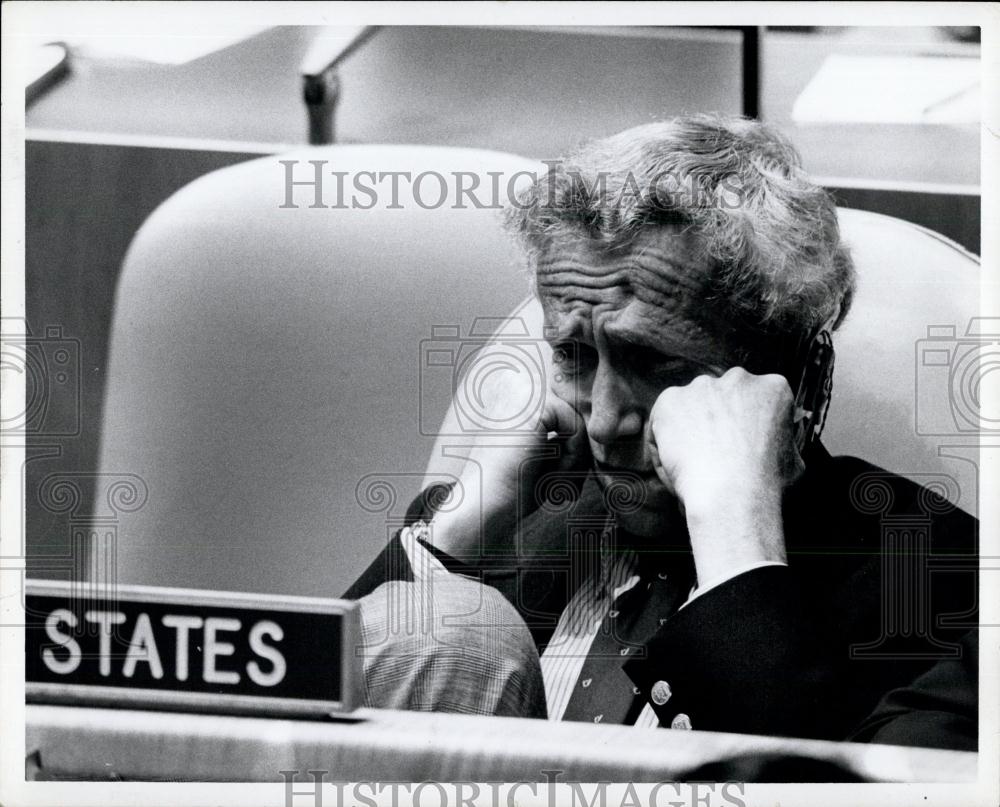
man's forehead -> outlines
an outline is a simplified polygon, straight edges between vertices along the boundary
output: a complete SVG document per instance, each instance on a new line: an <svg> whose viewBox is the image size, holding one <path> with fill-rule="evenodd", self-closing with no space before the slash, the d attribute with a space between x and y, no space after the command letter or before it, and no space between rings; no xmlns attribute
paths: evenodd
<svg viewBox="0 0 1000 807"><path fill-rule="evenodd" d="M583 313L592 306L623 307L635 302L655 316L658 310L670 317L698 318L696 312L704 314L706 291L709 281L710 263L693 234L674 228L657 228L641 232L628 244L612 249L586 238L566 236L554 240L537 259L536 280L538 292L548 315Z"/></svg>

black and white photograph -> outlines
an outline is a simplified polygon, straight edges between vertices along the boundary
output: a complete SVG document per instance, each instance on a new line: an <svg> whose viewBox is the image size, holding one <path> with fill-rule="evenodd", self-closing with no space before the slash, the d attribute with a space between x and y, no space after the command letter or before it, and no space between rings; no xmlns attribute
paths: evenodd
<svg viewBox="0 0 1000 807"><path fill-rule="evenodd" d="M740 807L751 805L1000 805L1000 501L1000 243L998 3L296 3L13 0L3 3L2 474L0 557L0 804L125 805Z"/></svg>

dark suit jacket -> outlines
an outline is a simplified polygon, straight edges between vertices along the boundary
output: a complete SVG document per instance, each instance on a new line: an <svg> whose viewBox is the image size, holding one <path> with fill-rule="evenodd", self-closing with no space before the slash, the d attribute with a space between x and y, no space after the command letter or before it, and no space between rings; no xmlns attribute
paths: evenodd
<svg viewBox="0 0 1000 807"><path fill-rule="evenodd" d="M695 729L848 740L891 690L906 687L941 659L962 657L961 638L977 623L977 521L928 489L855 458L831 456L818 444L807 458L807 473L786 495L784 511L788 567L764 567L738 576L699 596L645 636L644 651L622 667L667 726L679 712L689 715ZM538 512L522 520L518 555L454 559L437 553L453 570L480 575L483 582L499 589L523 615L540 649L544 647L571 593L561 582L552 547L565 546L574 524L596 525L607 513L596 485L588 483L576 506L560 515ZM413 579L397 535L345 595L357 599L389 579ZM893 743L927 744L919 716L891 735ZM669 702L657 706L650 693L658 680L670 684ZM423 496L410 509L407 523L429 515ZM937 746L967 748L967 740L941 736ZM975 700L974 689L962 694Z"/></svg>
<svg viewBox="0 0 1000 807"><path fill-rule="evenodd" d="M970 631L961 641L962 656L943 659L908 685L891 691L880 702L874 711L852 736L851 740L974 751L978 750L978 631Z"/></svg>

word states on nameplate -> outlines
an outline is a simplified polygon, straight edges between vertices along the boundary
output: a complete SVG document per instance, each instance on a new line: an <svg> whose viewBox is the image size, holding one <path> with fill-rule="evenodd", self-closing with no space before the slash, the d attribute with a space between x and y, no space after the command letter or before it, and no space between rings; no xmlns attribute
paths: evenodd
<svg viewBox="0 0 1000 807"><path fill-rule="evenodd" d="M279 716L323 716L351 711L360 705L360 661L356 653L360 635L357 603L342 600L138 586L95 588L89 584L35 580L26 585L26 701L36 703L55 703Z"/></svg>

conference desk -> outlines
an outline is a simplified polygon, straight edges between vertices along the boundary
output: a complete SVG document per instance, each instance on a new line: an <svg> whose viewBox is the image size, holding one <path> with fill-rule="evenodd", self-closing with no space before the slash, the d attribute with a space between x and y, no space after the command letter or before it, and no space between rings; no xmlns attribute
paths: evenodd
<svg viewBox="0 0 1000 807"><path fill-rule="evenodd" d="M649 120L695 111L741 112L741 32L709 28L615 27L555 29L403 26L382 28L339 67L342 95L337 112L337 142L459 145L513 152L537 159L554 158L582 139L609 134ZM30 106L25 116L28 130L157 140L186 138L221 143L271 144L274 151L307 142L307 119L298 67L319 28L283 25L186 64L170 65L88 58L76 53L68 76ZM761 117L786 129L802 153L805 167L815 176L851 182L916 184L975 187L979 185L979 130L975 125L860 123L799 124L792 119L793 103L829 55L978 56L978 46L965 44L853 43L837 35L767 31L761 40Z"/></svg>
<svg viewBox="0 0 1000 807"><path fill-rule="evenodd" d="M681 781L700 766L741 755L789 755L836 764L866 782L972 783L977 779L977 753L705 732L471 716L362 709L341 720L307 721L41 705L28 705L26 751L37 779L74 779L230 782L284 782L282 771L298 771L297 787L304 789L312 781L306 771L323 771L327 782L364 781L422 782L547 781L545 772L560 771L558 782L652 782Z"/></svg>
<svg viewBox="0 0 1000 807"><path fill-rule="evenodd" d="M489 148L538 158L555 157L583 138L605 135L666 115L696 109L741 112L741 34L734 31L633 28L552 29L406 26L382 28L338 67L341 95L335 119L338 143L421 143ZM79 53L71 59L70 74L26 110L26 125L33 130L108 134L149 139L184 138L218 142L272 144L275 150L307 142L308 127L298 65L322 27L281 26L186 64L170 65L91 58Z"/></svg>

